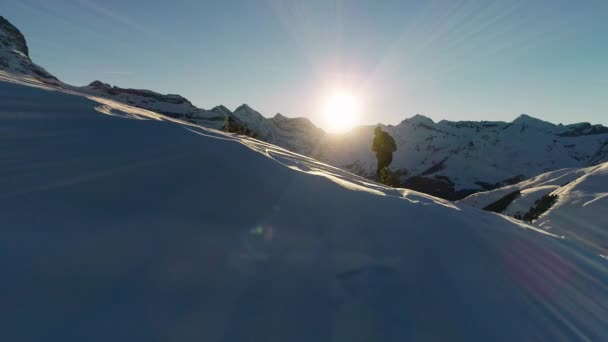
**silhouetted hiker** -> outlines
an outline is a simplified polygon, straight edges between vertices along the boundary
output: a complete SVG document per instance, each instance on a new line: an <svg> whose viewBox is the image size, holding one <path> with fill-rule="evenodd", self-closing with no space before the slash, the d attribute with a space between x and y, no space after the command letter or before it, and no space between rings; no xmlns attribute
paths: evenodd
<svg viewBox="0 0 608 342"><path fill-rule="evenodd" d="M373 142L372 149L375 153L378 161L377 170L377 178L380 179L380 174L381 170L387 167L391 164L393 157L393 152L397 150L396 144L392 136L386 132L381 129L381 127L376 127L374 131L375 136Z"/></svg>

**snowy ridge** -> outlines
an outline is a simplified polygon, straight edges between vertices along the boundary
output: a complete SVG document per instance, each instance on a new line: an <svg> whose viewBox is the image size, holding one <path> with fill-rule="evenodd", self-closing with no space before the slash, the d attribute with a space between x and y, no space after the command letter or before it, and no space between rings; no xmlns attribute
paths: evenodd
<svg viewBox="0 0 608 342"><path fill-rule="evenodd" d="M259 140L224 133L102 98L41 85L36 88L16 77L0 81L0 139L6 155L0 160L0 214L3 224L0 246L4 259L20 261L3 264L3 305L20 308L3 317L3 334L12 340L132 340L165 339L217 341L349 341L362 336L374 341L427 340L601 340L608 336L608 263L576 244L508 218L403 189L393 189Z"/></svg>
<svg viewBox="0 0 608 342"><path fill-rule="evenodd" d="M429 118L417 115L397 125L384 127L396 140L398 147L391 169L401 171L403 184L408 187L451 199L458 199L472 192L487 190L528 178L543 172L562 168L586 166L601 161L604 156L599 154L608 142L608 132L604 127L581 131L581 127L591 127L587 124L556 125L523 115L512 122L462 122L442 121L436 124ZM324 149L323 160L365 175L374 174L376 160L368 145L373 136L373 126L357 128L344 136L335 137Z"/></svg>
<svg viewBox="0 0 608 342"><path fill-rule="evenodd" d="M546 212L532 223L550 232L574 239L605 255L608 250L608 197L608 162L593 167L573 169L564 169L542 174L517 184L486 192L476 193L458 202L479 208L483 208L516 190L520 190L521 194L507 206L503 214L515 217L521 217L532 208L537 200L546 195L557 195L557 201Z"/></svg>
<svg viewBox="0 0 608 342"><path fill-rule="evenodd" d="M95 81L87 86L79 88L79 91L93 95L106 98L133 106L157 112L171 117L201 124L212 128L221 129L224 125L227 114L220 111L214 110L209 111L195 107L190 101L179 95L170 94L166 95L160 94L149 90L139 89L128 89L110 85L99 81Z"/></svg>

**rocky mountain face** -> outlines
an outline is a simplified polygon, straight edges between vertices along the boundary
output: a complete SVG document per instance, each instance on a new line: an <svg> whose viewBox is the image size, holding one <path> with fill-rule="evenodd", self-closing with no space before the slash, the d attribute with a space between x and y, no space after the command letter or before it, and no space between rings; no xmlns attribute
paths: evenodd
<svg viewBox="0 0 608 342"><path fill-rule="evenodd" d="M46 70L32 62L29 55L29 49L24 36L18 29L2 16L0 16L0 70L27 76L46 83L56 84L60 84L56 77L47 72Z"/></svg>
<svg viewBox="0 0 608 342"><path fill-rule="evenodd" d="M189 100L179 95L170 94L166 95L160 94L149 90L139 89L132 89L122 88L98 81L95 81L87 86L79 88L81 91L92 95L110 99L127 104L152 111L172 117L202 124L206 126L218 129L222 127L225 117L221 112L203 110L194 106Z"/></svg>
<svg viewBox="0 0 608 342"><path fill-rule="evenodd" d="M229 118L252 133L259 139L288 149L298 153L309 155L313 153L319 144L325 133L306 118L289 118L279 114L272 118L267 118L246 104L241 105L233 112L221 105L209 110L198 108L185 98L179 95L164 95L152 91L139 89L127 89L114 86L98 81L94 81L89 85L79 89L83 92L160 113L169 116L216 129L223 129Z"/></svg>
<svg viewBox="0 0 608 342"><path fill-rule="evenodd" d="M416 115L395 126L381 126L395 138L398 148L390 167L403 186L440 197L455 200L476 192L488 190L515 183L541 173L562 168L594 165L608 160L608 127L584 123L569 125L556 125L523 114L512 122L434 121L422 115ZM72 87L62 83L41 68L31 62L25 37L11 24L0 16L0 70L20 74L93 96L106 98L215 129L225 129L227 120L233 122L259 139L311 157L369 178L375 178L376 160L371 148L374 126L362 126L340 135L328 134L305 118L289 118L280 114L268 118L245 104L232 111L221 105L209 110L198 108L185 98L178 95L164 95L148 90L123 88L96 81L85 87Z"/></svg>
<svg viewBox="0 0 608 342"><path fill-rule="evenodd" d="M317 154L326 134L323 130L317 127L308 118L290 118L286 117L281 114L277 114L271 118L267 118L247 105L245 104L236 109L233 114L236 118L242 122L254 132L255 132L259 139L263 140L301 154L308 155L312 155Z"/></svg>

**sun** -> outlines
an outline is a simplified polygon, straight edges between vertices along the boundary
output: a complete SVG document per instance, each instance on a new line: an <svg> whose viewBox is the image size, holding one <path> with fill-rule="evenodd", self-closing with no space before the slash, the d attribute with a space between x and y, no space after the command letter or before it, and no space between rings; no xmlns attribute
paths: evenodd
<svg viewBox="0 0 608 342"><path fill-rule="evenodd" d="M338 93L328 96L324 104L323 111L325 126L328 131L336 133L344 132L352 128L357 123L359 112L359 102L355 96L349 93Z"/></svg>

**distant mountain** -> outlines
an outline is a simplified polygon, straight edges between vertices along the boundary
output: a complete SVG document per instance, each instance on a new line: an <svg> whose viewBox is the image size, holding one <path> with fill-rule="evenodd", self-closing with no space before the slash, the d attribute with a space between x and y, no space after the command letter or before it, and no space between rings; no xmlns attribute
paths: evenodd
<svg viewBox="0 0 608 342"><path fill-rule="evenodd" d="M180 95L164 95L149 90L135 89L127 89L114 86L98 81L94 81L90 85L79 88L83 92L100 97L107 98L141 108L154 111L169 116L216 129L223 129L228 117L243 125L253 132L257 138L280 146L299 153L309 155L313 154L326 133L317 127L308 118L289 118L279 114L272 118L267 118L246 104L241 105L233 112L221 105L208 110L195 107L190 101Z"/></svg>
<svg viewBox="0 0 608 342"><path fill-rule="evenodd" d="M399 176L403 186L440 197L453 200L462 198L472 193L488 190L515 183L540 173L561 168L593 165L608 160L608 127L586 123L567 125L557 125L523 114L510 123L505 122L441 121L437 123L423 115L416 115L395 126L381 126L394 137L398 146L391 168ZM253 132L257 138L295 152L309 156L369 178L375 175L376 159L370 148L375 126L362 126L340 135L328 134L305 118L288 118L280 114L268 118L246 104L239 107L233 112L221 105L210 110L198 109L188 100L178 95L163 95L146 90L125 89L111 86L97 81L81 90L94 95L104 97L212 128L222 129L226 118L230 117Z"/></svg>
<svg viewBox="0 0 608 342"><path fill-rule="evenodd" d="M564 168L573 168L595 165L608 160L608 127L583 123L568 125L557 125L523 114L511 122L435 121L421 115L416 115L395 126L380 125L395 138L398 148L391 167L404 187L452 200L460 199L472 193L489 190L518 182L544 172ZM0 21L0 69L34 78L39 81L93 96L109 99L215 129L223 129L229 118L259 139L369 178L375 178L376 159L370 148L375 126L362 126L340 135L328 134L305 118L289 118L280 114L268 118L245 104L232 111L221 105L209 110L198 108L181 95L164 95L148 90L123 88L96 81L85 87L73 87L64 84L30 61L25 37L3 17Z"/></svg>
<svg viewBox="0 0 608 342"><path fill-rule="evenodd" d="M459 202L483 209L501 208L497 212L528 221L554 234L561 235L578 241L603 254L608 254L608 195L608 162L599 165L585 168L578 168L562 169L542 174L522 182L490 191L477 193L467 197ZM495 205L501 203L499 207Z"/></svg>
<svg viewBox="0 0 608 342"><path fill-rule="evenodd" d="M285 148L295 152L309 156L315 154L325 136L325 132L316 126L308 118L290 118L286 117L281 114L277 114L271 118L266 118L261 114L245 104L236 109L233 114L235 116L248 127L257 134L260 139Z"/></svg>
<svg viewBox="0 0 608 342"><path fill-rule="evenodd" d="M593 126L587 123L568 125L556 125L522 114L511 123L501 122L441 121L437 123L424 116L417 115L394 126L383 126L396 140L398 147L391 169L399 171L404 186L449 199L457 199L478 191L487 190L514 183L547 171L569 167L580 167L597 164L608 159L608 128L600 125ZM332 137L323 147L319 158L332 164L369 177L374 174L376 165L375 157L369 148L373 137L373 126L358 127L347 134Z"/></svg>

